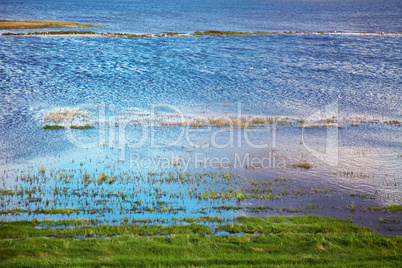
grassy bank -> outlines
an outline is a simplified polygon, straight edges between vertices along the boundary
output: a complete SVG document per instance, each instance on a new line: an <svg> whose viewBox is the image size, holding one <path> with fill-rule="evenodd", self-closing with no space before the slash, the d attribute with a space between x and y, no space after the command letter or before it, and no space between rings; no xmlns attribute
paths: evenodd
<svg viewBox="0 0 402 268"><path fill-rule="evenodd" d="M75 22L58 21L46 20L27 20L23 21L11 20L0 20L0 30L17 29L32 29L55 28L66 28L85 27L106 26L108 25L98 24L83 24Z"/></svg>
<svg viewBox="0 0 402 268"><path fill-rule="evenodd" d="M201 224L191 224L183 226L144 226L132 225L110 226L100 225L94 221L82 221L70 220L62 222L31 222L1 223L0 230L2 237L0 244L0 265L5 267L28 266L46 267L55 266L142 266L252 266L310 266L314 265L327 267L336 266L379 266L396 267L401 264L402 253L402 237L387 237L372 233L369 229L358 227L344 220L307 216L305 217L274 217L261 219L255 218L240 218L233 224L216 226L214 231L223 230L230 232L245 232L240 236L236 235L224 236L209 236L211 229ZM60 238L45 238L50 236L63 237L81 235L120 235L115 237L84 239ZM166 234L170 236L145 236L147 235ZM254 231L261 235L253 235Z"/></svg>

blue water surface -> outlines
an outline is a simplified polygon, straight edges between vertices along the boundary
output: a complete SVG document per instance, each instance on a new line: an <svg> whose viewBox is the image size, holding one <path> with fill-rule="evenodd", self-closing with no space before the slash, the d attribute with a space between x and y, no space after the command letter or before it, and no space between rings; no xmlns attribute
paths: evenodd
<svg viewBox="0 0 402 268"><path fill-rule="evenodd" d="M377 205L401 204L402 171L402 145L400 123L402 115L401 77L402 57L401 36L369 35L274 34L257 36L130 38L92 37L42 37L0 36L0 168L3 189L15 189L42 185L45 192L37 194L41 201L27 201L26 197L8 196L1 209L23 208L88 206L82 202L86 197L66 194L59 200L53 196L55 186L75 192L104 189L112 194L123 192L131 194L130 202L121 201L130 216L138 217L131 207L138 198L151 207L161 187L170 194L183 193L170 204L187 208L178 212L180 218L204 215L204 208L223 217L258 215L245 211L216 212L212 207L218 205L274 205L279 214L283 206L300 206L299 199L251 200L241 203L235 200L201 201L186 191L226 190L218 184L190 185L185 189L180 183L165 186L157 180L159 172L169 177L170 173L156 166L141 170L144 174L141 180L131 177L131 184L124 180L99 186L96 182L99 173L116 174L137 171L130 163L131 156L154 159L173 155L193 159L197 152L206 157L233 157L238 153L262 158L275 154L280 159L288 161L288 168L213 170L225 174L230 171L258 180L283 176L311 192L310 186L336 189L328 197L317 191L302 206L319 203L325 207L317 214L348 217L349 209L334 210L333 205L344 208L350 204ZM108 24L108 27L91 29L102 32L155 33L172 31L186 33L198 30L277 31L401 32L401 1L256 1L180 1L0 1L0 19L45 19ZM248 146L243 135L242 145L220 149L203 146L212 136L201 128L193 130L191 138L201 146L191 146L184 138L180 143L166 146L183 128L157 128L153 135L159 148L148 143L139 148L129 147L141 138L141 125L130 125L124 129L126 141L121 145L114 139L119 129L117 117L148 113L156 105L162 105L158 112L167 114L179 111L186 115L231 116L241 112L245 117L259 115L307 118L335 103L339 110L330 116L344 128L337 130L339 162L336 168L308 154L305 144L325 154L327 129L317 128L302 130L299 123L261 127L247 139L257 143L269 141L269 148L257 149ZM93 148L83 149L69 139L65 130L45 130L43 120L45 113L61 108L85 108L106 106L111 120L105 124L94 123L95 129L72 131L81 140L96 140L103 127L109 136ZM115 212L86 214L82 211L78 217L123 218L121 203L112 203ZM224 144L231 133L223 127L213 138ZM308 160L314 166L309 170L295 169L291 164ZM31 214L23 213L19 215L3 215L2 220L29 219ZM144 217L171 219L172 215L149 212ZM365 215L365 227L378 220L376 213ZM239 182L234 187L252 190L242 178L234 176ZM105 207L110 201L92 199L89 207L97 207L100 201ZM93 177L88 189L82 178L87 173ZM51 180L59 175L70 174L70 179ZM30 182L21 182L24 176L39 178ZM376 198L361 199L355 192ZM186 170L194 173L207 171L201 169ZM242 130L236 130L234 137L242 136ZM401 232L401 224L397 221L395 229ZM121 153L125 154L125 162L120 161ZM43 166L47 172L37 172ZM44 205L47 198L53 203ZM169 194L163 200L169 202Z"/></svg>

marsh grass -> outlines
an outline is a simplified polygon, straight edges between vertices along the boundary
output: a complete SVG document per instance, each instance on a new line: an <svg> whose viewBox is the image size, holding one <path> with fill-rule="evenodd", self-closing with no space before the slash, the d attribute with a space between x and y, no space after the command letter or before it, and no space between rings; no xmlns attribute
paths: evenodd
<svg viewBox="0 0 402 268"><path fill-rule="evenodd" d="M275 123L284 124L290 123L288 119L278 117L262 116L245 116L239 117L231 115L220 117L207 117L203 118L197 117L187 117L180 121L173 121L175 120L167 121L161 121L160 123L162 127L169 127L176 126L196 128L212 127L225 128L236 128L247 129L255 127L265 127Z"/></svg>
<svg viewBox="0 0 402 268"><path fill-rule="evenodd" d="M85 112L78 108L62 108L64 109L60 109L46 113L44 116L44 120L52 122L56 124L64 122L71 122L75 119L83 118L83 119L87 118L88 114L89 113Z"/></svg>
<svg viewBox="0 0 402 268"><path fill-rule="evenodd" d="M43 122L50 123L49 126L58 125L66 127L71 126L72 129L84 129L93 128L93 125L108 125L113 127L117 127L121 124L128 126L138 126L143 125L155 127L176 127L199 128L211 128L209 127L246 129L257 128L276 128L277 131L281 126L311 129L318 128L316 129L337 128L342 129L348 125L357 127L362 123L382 123L396 125L400 122L396 120L390 120L386 121L378 119L368 120L364 118L356 118L351 121L347 120L341 121L334 118L322 118L317 121L312 121L308 119L277 116L255 115L244 115L240 116L231 114L209 116L195 115L161 114L150 114L144 113L134 114L130 111L122 112L118 120L113 120L106 122L99 122L86 110L82 110L75 108L67 108L51 111L45 114ZM124 119L124 124L120 121Z"/></svg>
<svg viewBox="0 0 402 268"><path fill-rule="evenodd" d="M57 125L46 125L42 127L44 128L43 129L57 130L58 129L66 129L66 127L65 126ZM81 125L83 126L75 125L70 126L71 129L81 129L79 130L86 129L91 129L95 127L93 126L86 124L88 125Z"/></svg>
<svg viewBox="0 0 402 268"><path fill-rule="evenodd" d="M64 126L56 125L46 125L42 127L44 128L43 129L57 130L58 129L65 129L65 128Z"/></svg>
<svg viewBox="0 0 402 268"><path fill-rule="evenodd" d="M362 199L377 199L377 194L371 195L364 193L346 193L347 197L356 203L355 207L348 202L345 206L323 206L322 200L330 200L337 198L336 189L325 186L314 187L301 184L290 177L276 176L259 180L245 177L239 174L228 172L219 173L215 172L192 173L158 171L154 170L144 173L130 172L90 173L80 166L79 170L42 169L38 167L34 171L18 174L15 186L0 191L0 199L2 206L0 213L6 219L10 218L29 219L33 217L52 219L71 217L99 217L104 224L109 223L113 216L113 224L127 225L127 222L138 224L171 224L184 223L183 219L193 215L204 215L203 222L212 222L207 217L220 217L223 223L231 223L235 214L242 213L276 212L281 213L316 213L324 208L362 215L376 212L381 213L385 220L387 215L398 218L401 210L400 206L395 205L387 207L370 205L372 204L361 205ZM384 220L380 228L392 231L400 229L399 222ZM195 209L186 203L189 199L199 203ZM296 201L298 205L288 206L279 202Z"/></svg>
<svg viewBox="0 0 402 268"><path fill-rule="evenodd" d="M204 217L194 218L184 218L184 221L190 223L191 223L198 222L196 223L203 222L215 222L219 223L222 222L222 218L221 217L217 217L203 216Z"/></svg>
<svg viewBox="0 0 402 268"><path fill-rule="evenodd" d="M307 162L299 162L301 163L296 163L292 165L295 168L299 168L308 169L312 168L313 165Z"/></svg>
<svg viewBox="0 0 402 268"><path fill-rule="evenodd" d="M31 29L54 28L63 28L86 27L106 26L108 25L100 24L83 24L75 22L60 21L44 20L27 20L23 21L13 20L0 20L0 30L15 29Z"/></svg>
<svg viewBox="0 0 402 268"><path fill-rule="evenodd" d="M258 31L256 32L248 32L230 31L222 31L212 30L208 30L203 32L197 31L192 34L194 36L229 36L248 35L264 35L273 34L273 32Z"/></svg>
<svg viewBox="0 0 402 268"><path fill-rule="evenodd" d="M402 205L389 205L391 206L386 206L384 207L384 211L388 211L388 210L392 212L398 212L402 211Z"/></svg>
<svg viewBox="0 0 402 268"><path fill-rule="evenodd" d="M38 169L39 171L39 172L43 173L47 170L46 169L43 165Z"/></svg>
<svg viewBox="0 0 402 268"><path fill-rule="evenodd" d="M37 36L58 35L56 36L62 35L60 36L67 35L65 36L74 35L98 35L96 32L92 31L77 31L72 30L68 31L56 31L42 32L38 32L18 33L13 33L7 32L9 33L3 33L4 36Z"/></svg>
<svg viewBox="0 0 402 268"><path fill-rule="evenodd" d="M353 126L360 126L361 124L361 122L351 122L350 125Z"/></svg>
<svg viewBox="0 0 402 268"><path fill-rule="evenodd" d="M209 236L211 229L205 226L194 224L163 227L159 226L143 226L133 225L115 226L84 224L80 222L67 221L68 227L50 228L51 222L45 222L45 226L38 221L5 223L0 226L0 259L3 267L29 266L45 267L64 266L127 266L155 267L160 266L206 266L210 267L221 266L304 266L337 266L346 267L355 265L362 266L388 266L397 267L400 263L402 248L402 237L386 237L373 233L369 229L358 227L345 220L309 216L303 217L238 218L235 224L218 226L218 229L233 233L243 232L245 235ZM119 235L115 237L88 239L74 239L70 237L93 237L97 235ZM44 237L62 237L60 238L42 238Z"/></svg>
<svg viewBox="0 0 402 268"><path fill-rule="evenodd" d="M334 128L343 129L344 127L342 125L336 124L337 125L333 124L327 124L323 123L325 124L309 124L297 126L297 128L304 128L308 129L315 128Z"/></svg>
<svg viewBox="0 0 402 268"><path fill-rule="evenodd" d="M401 122L398 120L390 120L383 122L386 124L398 126L401 126Z"/></svg>
<svg viewBox="0 0 402 268"><path fill-rule="evenodd" d="M80 126L73 125L69 127L72 129L91 129L95 127L87 124L86 125Z"/></svg>

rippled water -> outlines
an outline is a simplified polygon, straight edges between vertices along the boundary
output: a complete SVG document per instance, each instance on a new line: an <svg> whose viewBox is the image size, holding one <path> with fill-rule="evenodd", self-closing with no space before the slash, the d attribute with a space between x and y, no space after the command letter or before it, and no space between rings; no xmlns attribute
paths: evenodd
<svg viewBox="0 0 402 268"><path fill-rule="evenodd" d="M2 154L20 155L19 150L10 146L20 145L24 135L14 135L18 133L41 131L34 119L39 113L59 107L70 107L101 102L107 105L113 104L121 109L125 107L148 109L154 104L170 104L189 114L200 112L236 114L240 101L243 114L257 114L306 117L334 102L339 102L339 117L350 118L356 117L401 118L401 107L400 72L402 63L400 37L364 36L323 36L319 35L275 36L159 38L141 39L112 38L2 37L0 50L2 99L0 122L3 136ZM43 141L42 135L37 135L38 142ZM31 134L29 139L36 139Z"/></svg>
<svg viewBox="0 0 402 268"><path fill-rule="evenodd" d="M4 19L37 19L44 20L48 19L72 21L87 23L98 23L111 25L103 31L118 32L143 33L152 33L172 31L187 32L193 32L197 30L226 30L249 31L267 30L276 31L339 31L358 32L362 31L377 32L401 32L402 18L401 19L402 5L398 0L377 1L373 0L327 0L315 1L307 0L303 1L293 0L280 1L270 0L252 0L246 1L234 0L196 0L191 2L183 0L162 1L162 0L133 1L113 0L115 1L93 0L83 2L71 0L54 1L42 0L19 1L3 1L0 10L0 16Z"/></svg>
<svg viewBox="0 0 402 268"><path fill-rule="evenodd" d="M400 125L385 123L390 120L401 121L401 80L402 50L401 36L309 35L269 35L265 36L134 38L36 37L0 37L0 155L3 189L33 188L42 185L45 190L37 195L42 201L26 201L27 196L3 196L2 209L46 207L45 200L49 199L55 207L88 207L76 193L82 191L128 192L134 195L126 200L112 200L112 212L78 213L80 217L98 217L103 220L122 219L124 215L138 216L130 210L135 201L142 200L144 206L152 206L159 187L167 192L167 197L160 199L176 208L185 207L174 214L177 218L198 216L206 214L230 218L241 215L256 215L245 207L264 205L273 206L274 211L260 212L259 216L283 213L281 208L302 206L304 212L314 204L324 206L318 210L310 209L310 213L344 217L364 215L360 223L366 226L389 214L363 213L363 207L401 204L401 151L402 145ZM371 2L360 5L360 1L239 1L194 1L189 5L177 0L162 4L158 1L109 1L101 4L97 1L78 6L75 1L59 1L50 5L48 1L14 1L0 6L0 13L3 19L59 19L83 22L111 24L100 31L143 33L171 31L190 32L209 29L229 30L386 31L400 31L400 1ZM147 176L168 176L169 171L178 174L213 172L239 174L248 180L235 182L234 188L252 192L253 180L260 182L268 178L287 177L288 186L272 181L274 189L304 189L312 192L301 201L294 197L271 200L247 199L241 201L234 199L216 201L199 199L188 192L203 194L206 190L227 191L230 185L216 184L209 174L203 186L176 182L172 184L146 180ZM188 116L223 117L263 115L289 117L290 123L258 126L245 136L246 129L206 128L152 127L152 118L173 116L179 113ZM80 108L91 112L90 121L94 129L72 131L43 129L45 113L59 108ZM270 159L272 165L266 168L251 168L239 165L228 168L206 166L195 160L197 154L207 162L213 158L226 159L233 165L240 158ZM312 115L329 107L336 104L337 112L319 117L335 119L343 128L321 128L301 129L296 119L314 120ZM81 181L84 173L92 174L94 182L101 171L110 174L141 173L141 178L129 184L122 179L107 187ZM307 147L324 155L328 149L328 133L337 134L338 163L334 166L311 154ZM183 160L168 168L161 167L160 162L139 167L135 166L139 159L168 159L172 163L175 157ZM142 218L161 218L174 222L171 216L163 213L142 211ZM125 124L127 119L148 117L146 126ZM224 211L211 208L221 205L243 206L244 210ZM30 218L30 214L23 213L18 215L1 215L6 220ZM293 168L300 161L312 163L312 168L308 170ZM66 188L67 194L58 198L53 193L54 187ZM84 200L94 207L105 205L103 199ZM361 206L360 214L350 212L351 203ZM69 180L53 180L62 173L69 174ZM29 183L23 176L39 176ZM87 150L81 147L94 141L94 145ZM283 167L274 166L272 161L283 162ZM356 193L376 198L357 198ZM226 144L232 138L233 146L215 146ZM400 221L392 229L401 231ZM249 144L266 144L263 149ZM102 119L98 116L103 108L106 112ZM42 166L47 170L43 174L37 170ZM191 159L188 167L182 162ZM180 193L180 197L168 196Z"/></svg>

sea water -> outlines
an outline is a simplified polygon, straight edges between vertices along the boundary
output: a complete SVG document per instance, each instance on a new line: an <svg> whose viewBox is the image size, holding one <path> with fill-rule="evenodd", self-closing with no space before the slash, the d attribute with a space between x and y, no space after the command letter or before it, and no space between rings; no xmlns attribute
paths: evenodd
<svg viewBox="0 0 402 268"><path fill-rule="evenodd" d="M103 220L120 219L136 212L129 212L134 201L141 200L150 207L161 188L168 193L162 200L173 207L186 209L175 211L177 218L201 216L209 209L208 214L231 218L241 215L270 215L282 213L282 208L296 208L301 202L295 197L270 200L247 199L243 201L227 200L220 203L195 198L189 191L204 193L211 190L228 191L228 185L215 183L213 172L242 177L235 188L252 191L252 179L261 182L268 178L287 177L290 189L322 189L305 200L299 213L309 211L314 214L346 217L362 215L370 219L360 223L367 226L378 220L379 214L364 214L363 207L401 204L401 125L386 122L401 122L401 81L402 49L400 36L303 34L299 35L274 34L257 36L132 38L92 37L0 37L0 157L3 189L33 188L32 183L21 181L22 176L39 176L35 186L42 185L41 201L26 201L27 197L4 197L3 209L45 207L46 198L56 207L83 207L82 198L71 193L102 190L94 185L78 186L84 173L97 177L99 173L116 174L135 172L144 176L129 187L120 180L103 190L112 193L125 192L132 195L127 203L116 199L112 211L94 211L90 215L80 212L79 217L98 217ZM173 32L190 33L199 30L278 31L401 32L401 5L399 1L232 1L89 1L84 3L73 1L12 1L0 4L1 19L47 19L108 24L109 26L90 29L98 32L153 33ZM158 117L168 118L172 115L223 118L266 116L286 118L293 123L261 125L254 130L218 128L161 128L151 124ZM77 108L90 111L94 130L43 130L44 114L61 108ZM178 174L192 174L209 173L204 177L212 179L203 186L172 184L146 180L147 176L168 176L167 172ZM304 124L295 120L313 120L318 113L323 118L331 118L343 128L298 128ZM270 205L274 210L255 214L246 209L231 211L213 210L213 206L228 205L247 207ZM328 162L324 156L330 149L328 137L336 138L336 162ZM143 218L173 220L167 214L143 210ZM32 218L30 213L1 215L6 220ZM253 158L266 161L264 168L244 166ZM146 126L125 124L127 118L135 120L147 117ZM308 170L293 168L299 161L312 163L312 168ZM210 165L215 158L219 160L227 158L230 166ZM53 189L66 188L66 196L55 198ZM56 173L68 174L69 180L53 181ZM350 209L351 204L362 207L362 214L353 214ZM91 207L98 207L104 199L89 200ZM395 222L391 230L400 231L400 222ZM279 191L284 189L278 182L274 190ZM312 203L323 208L311 210ZM170 163L169 167L162 166L165 160ZM43 166L46 172L38 172Z"/></svg>

